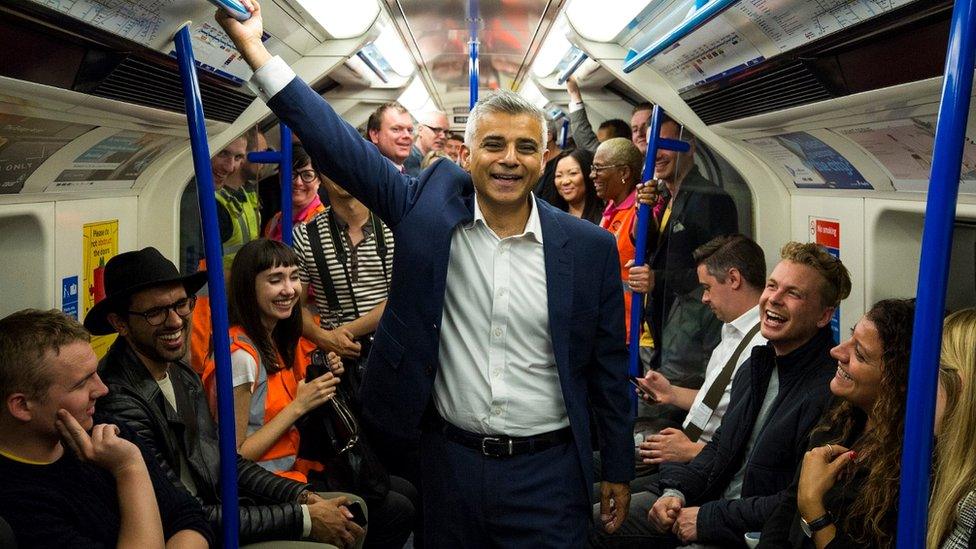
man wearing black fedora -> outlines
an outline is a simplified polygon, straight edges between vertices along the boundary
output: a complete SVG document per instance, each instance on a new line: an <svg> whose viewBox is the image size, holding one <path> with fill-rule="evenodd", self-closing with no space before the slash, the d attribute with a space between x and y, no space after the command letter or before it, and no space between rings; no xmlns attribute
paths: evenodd
<svg viewBox="0 0 976 549"><path fill-rule="evenodd" d="M119 336L99 365L99 374L111 392L98 401L98 409L126 423L142 437L158 460L170 468L185 488L201 500L209 520L219 532L219 455L216 425L209 411L200 379L185 362L190 318L195 302L194 294L206 281L205 271L182 277L173 263L152 247L124 253L112 258L104 269L106 297L89 311L83 324L92 334L103 335L118 332ZM240 543L276 540L298 540L302 538L344 546L355 544L364 531L351 520L344 495L328 500L310 491L307 485L278 476L237 455L240 496Z"/></svg>

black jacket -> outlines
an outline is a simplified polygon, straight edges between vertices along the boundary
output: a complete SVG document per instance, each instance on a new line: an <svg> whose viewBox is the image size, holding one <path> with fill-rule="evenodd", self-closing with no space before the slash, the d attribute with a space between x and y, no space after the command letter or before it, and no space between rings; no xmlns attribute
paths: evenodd
<svg viewBox="0 0 976 549"><path fill-rule="evenodd" d="M738 233L738 218L736 206L728 193L703 177L696 166L687 175L680 186L667 221L660 234L649 224L649 245L656 245L648 263L654 272L655 282L645 314L656 341L664 341L662 335L663 325L677 296L690 293L699 287L693 255L694 250L717 236Z"/></svg>
<svg viewBox="0 0 976 549"><path fill-rule="evenodd" d="M188 465L208 519L216 532L220 532L221 509L219 487L219 450L216 425L210 414L199 376L182 362L174 363L169 370L180 414L170 407L148 370L123 338L119 337L99 364L99 375L111 392L96 403L99 411L116 417L138 433L151 453L168 469L175 473L174 481L178 483L181 463ZM303 526L303 514L296 498L309 486L273 474L238 455L238 478L240 505L240 543L247 543L269 540L295 540L301 537Z"/></svg>
<svg viewBox="0 0 976 549"><path fill-rule="evenodd" d="M689 464L668 464L662 467L659 481L662 489L673 488L683 493L689 506L700 505L697 526L699 542L742 547L745 532L759 531L782 499L808 446L809 433L821 417L829 398L829 380L836 370L828 353L833 344L830 328L823 328L803 346L782 357L776 357L771 345L755 347L749 361L741 367L733 382L729 407L712 441ZM744 474L740 499L732 500L721 499L725 490L745 459L745 448L757 418L774 366L779 370L779 390L749 457Z"/></svg>

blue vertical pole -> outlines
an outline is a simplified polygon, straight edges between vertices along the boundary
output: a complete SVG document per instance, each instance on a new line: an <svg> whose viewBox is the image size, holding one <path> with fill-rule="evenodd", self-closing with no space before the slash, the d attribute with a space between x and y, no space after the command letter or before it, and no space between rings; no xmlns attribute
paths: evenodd
<svg viewBox="0 0 976 549"><path fill-rule="evenodd" d="M280 123L281 155L279 171L281 186L281 210L282 242L288 246L292 246L292 228L293 222L292 199L292 186L293 182L292 173L292 131L284 123Z"/></svg>
<svg viewBox="0 0 976 549"><path fill-rule="evenodd" d="M663 111L659 106L655 105L652 112L652 117L649 131L648 146L641 178L642 183L653 180L654 175L657 151L662 149L680 152L686 152L691 149L688 142L659 137L660 131L663 120ZM629 344L629 373L632 377L641 375L639 352L640 327L644 311L644 294L637 292L633 292L631 302ZM639 204L637 220L634 265L638 266L646 263L646 255L648 230L651 219L651 205ZM636 413L636 394L632 394L632 410ZM661 341L654 344L660 345Z"/></svg>
<svg viewBox="0 0 976 549"><path fill-rule="evenodd" d="M935 138L934 153L923 231L908 387L899 500L897 547L901 549L925 547L934 417L945 300L961 162L973 81L976 15L972 0L956 0L953 12L949 37L944 82Z"/></svg>
<svg viewBox="0 0 976 549"><path fill-rule="evenodd" d="M568 142L570 130L570 123L568 119L564 119L561 125L560 134L559 145L561 149L566 149L568 145Z"/></svg>
<svg viewBox="0 0 976 549"><path fill-rule="evenodd" d="M478 52L479 44L473 35L470 43L469 76L469 109L473 109L478 100L479 94L479 69Z"/></svg>
<svg viewBox="0 0 976 549"><path fill-rule="evenodd" d="M470 40L469 45L469 109L473 109L478 100L479 94L479 59L478 24L480 16L480 8L478 0L468 0L467 10Z"/></svg>
<svg viewBox="0 0 976 549"><path fill-rule="evenodd" d="M188 23L176 33L175 42L184 95L194 168L198 187L198 198L202 221L212 322L212 331L216 369L220 454L220 492L222 507L222 539L224 548L236 548L238 544L239 516L238 511L236 425L232 392L226 295L224 282L222 245L218 227L214 185L212 175L204 114L196 72Z"/></svg>
<svg viewBox="0 0 976 549"><path fill-rule="evenodd" d="M640 325L643 318L645 294L632 291L630 317L629 350L629 376L640 376L641 372L639 352ZM661 122L661 110L659 106L655 106L653 111L644 166L641 178L642 183L653 180L656 156L659 145L659 137ZM649 224L651 220L651 206L644 204L639 204L638 208L634 266L643 265L646 261L647 240ZM632 410L636 415L636 393L632 393ZM661 342L655 342L658 346Z"/></svg>

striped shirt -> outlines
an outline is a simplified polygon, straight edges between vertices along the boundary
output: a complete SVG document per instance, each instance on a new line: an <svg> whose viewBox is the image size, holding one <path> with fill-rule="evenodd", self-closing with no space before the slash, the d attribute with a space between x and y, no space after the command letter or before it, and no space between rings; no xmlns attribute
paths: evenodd
<svg viewBox="0 0 976 549"><path fill-rule="evenodd" d="M370 220L363 227L363 240L354 247L350 243L348 225L334 215L329 207L307 224L297 224L293 230L293 247L299 258L299 275L303 284L310 285L316 308L321 317L320 324L324 329L333 329L364 315L387 298L391 271L394 245L392 232L386 225L377 220L383 232L386 247L385 262L381 259ZM309 242L308 227L313 223L317 226L328 267L328 273L335 291L339 306L337 311L330 310L319 270ZM345 266L339 261L329 224L330 220L335 220L342 238L339 244L345 252Z"/></svg>

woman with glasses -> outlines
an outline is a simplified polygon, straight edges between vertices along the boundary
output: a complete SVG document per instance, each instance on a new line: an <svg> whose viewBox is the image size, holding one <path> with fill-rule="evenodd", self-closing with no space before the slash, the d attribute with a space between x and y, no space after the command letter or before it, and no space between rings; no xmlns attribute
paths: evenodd
<svg viewBox="0 0 976 549"><path fill-rule="evenodd" d="M303 416L333 400L343 371L341 360L334 352L327 355L327 372L306 381L306 374L315 346L301 337L302 319L299 299L303 289L298 274L298 257L291 248L278 241L259 239L247 244L238 252L232 265L228 290L228 307L230 326L232 380L238 450L240 454L277 474L303 482L309 482L320 491L328 489L321 476L330 474L322 465L298 457L301 439L296 424ZM412 528L416 490L406 480L390 477L390 491L385 496L372 498L353 489L343 489L365 498L369 510L370 532L365 541L365 547L402 547ZM210 360L202 376L212 410L216 411L215 366Z"/></svg>
<svg viewBox="0 0 976 549"><path fill-rule="evenodd" d="M565 211L576 217L589 221L595 224L599 224L602 218L604 203L597 195L595 186L590 176L593 159L593 154L587 150L577 148L570 152L564 152L558 157L555 172L555 187L562 200L558 206Z"/></svg>
<svg viewBox="0 0 976 549"><path fill-rule="evenodd" d="M325 210L324 206L318 194L321 178L317 170L313 168L310 158L304 148L300 145L294 145L292 155L292 226L299 223L306 223ZM275 214L266 227L264 236L269 239L282 241L282 234L281 211Z"/></svg>

